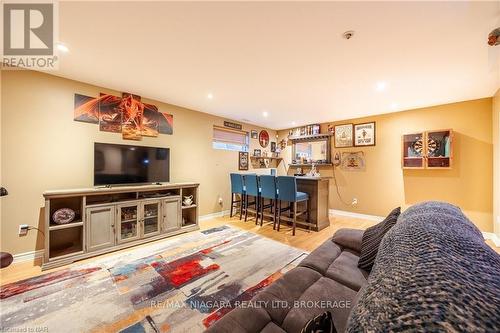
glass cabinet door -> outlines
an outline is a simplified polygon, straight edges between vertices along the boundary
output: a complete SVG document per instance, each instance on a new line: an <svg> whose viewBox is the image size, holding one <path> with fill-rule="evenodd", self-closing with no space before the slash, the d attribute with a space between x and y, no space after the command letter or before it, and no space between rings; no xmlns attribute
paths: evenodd
<svg viewBox="0 0 500 333"><path fill-rule="evenodd" d="M425 146L424 133L417 133L413 134L409 134L403 135L402 167L406 169L424 168Z"/></svg>
<svg viewBox="0 0 500 333"><path fill-rule="evenodd" d="M160 232L161 210L160 205L160 201L150 201L152 202L147 202L143 204L143 221L144 225L143 228L143 236L145 237L155 235Z"/></svg>
<svg viewBox="0 0 500 333"><path fill-rule="evenodd" d="M125 242L138 239L140 237L139 230L139 204L130 204L128 205L120 205L118 211L119 230L118 235L118 242Z"/></svg>
<svg viewBox="0 0 500 333"><path fill-rule="evenodd" d="M452 130L438 130L436 131L431 131L427 132L427 168L431 169L438 168L451 168L452 150Z"/></svg>

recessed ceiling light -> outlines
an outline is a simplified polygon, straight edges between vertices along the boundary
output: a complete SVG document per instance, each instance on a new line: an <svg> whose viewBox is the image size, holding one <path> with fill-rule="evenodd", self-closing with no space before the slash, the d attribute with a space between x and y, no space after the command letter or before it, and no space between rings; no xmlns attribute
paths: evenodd
<svg viewBox="0 0 500 333"><path fill-rule="evenodd" d="M56 46L58 50L65 53L69 52L69 48L65 45L61 43L57 43Z"/></svg>
<svg viewBox="0 0 500 333"><path fill-rule="evenodd" d="M269 117L267 116L269 115L267 111L263 111L262 115L265 117Z"/></svg>
<svg viewBox="0 0 500 333"><path fill-rule="evenodd" d="M376 90L380 92L385 90L387 87L387 83L384 81L380 81L376 83Z"/></svg>
<svg viewBox="0 0 500 333"><path fill-rule="evenodd" d="M207 96L208 99L213 99L213 97L214 97L212 93L208 93Z"/></svg>
<svg viewBox="0 0 500 333"><path fill-rule="evenodd" d="M292 126L295 126L297 124L295 123L297 122L293 121L291 122Z"/></svg>
<svg viewBox="0 0 500 333"><path fill-rule="evenodd" d="M399 105L397 104L399 103L395 103L395 102L391 104L391 109L393 110L397 109Z"/></svg>

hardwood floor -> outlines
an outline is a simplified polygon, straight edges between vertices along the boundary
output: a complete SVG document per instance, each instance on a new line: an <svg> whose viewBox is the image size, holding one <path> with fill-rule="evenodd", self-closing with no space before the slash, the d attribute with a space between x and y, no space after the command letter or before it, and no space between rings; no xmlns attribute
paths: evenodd
<svg viewBox="0 0 500 333"><path fill-rule="evenodd" d="M265 224L261 227L255 224L253 219L246 221L248 222L240 221L238 217L231 218L227 217L215 218L200 222L200 229L204 230L223 225L228 225L242 229L283 243L309 252L313 250L334 234L338 229L345 228L365 229L377 223L375 222L361 219L336 216L330 218L330 226L318 232L308 231L298 228L295 236L292 236L290 227L282 224L280 232L273 230L272 223ZM17 263L0 270L0 285L6 284L47 273L60 270L94 260L96 258L89 258L69 265L42 272L40 267L41 261ZM103 257L112 255L117 253L130 251L136 248L147 246L152 243L149 243L130 248L99 256L97 257ZM498 253L500 253L500 248L494 246L490 240L486 242ZM171 238L181 237L184 235L178 235ZM165 240L160 240L156 242L161 242Z"/></svg>

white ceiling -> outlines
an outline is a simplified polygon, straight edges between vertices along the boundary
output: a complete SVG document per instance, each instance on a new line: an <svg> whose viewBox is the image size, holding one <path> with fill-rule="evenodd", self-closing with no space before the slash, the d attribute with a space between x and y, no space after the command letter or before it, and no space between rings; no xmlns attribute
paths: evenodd
<svg viewBox="0 0 500 333"><path fill-rule="evenodd" d="M499 46L492 48L487 45L487 35L494 28L500 26L500 3L496 2L349 2L273 2L239 2L199 3L176 2L60 2L60 39L71 51L62 55L57 75L139 95L225 117L278 129L312 123L339 120L414 108L492 96L500 84L500 72L498 68ZM356 30L354 38L345 41L341 36L345 30ZM388 83L385 91L379 92L374 88L379 80ZM206 98L209 93L213 93L214 99ZM270 114L267 118L263 117L264 110Z"/></svg>

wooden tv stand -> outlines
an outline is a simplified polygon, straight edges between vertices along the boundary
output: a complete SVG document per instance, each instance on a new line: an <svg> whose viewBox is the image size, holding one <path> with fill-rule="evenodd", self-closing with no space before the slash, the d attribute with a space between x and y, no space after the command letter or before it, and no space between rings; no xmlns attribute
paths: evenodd
<svg viewBox="0 0 500 333"><path fill-rule="evenodd" d="M45 249L42 270L48 269L68 264L78 260L161 239L182 233L199 229L198 220L199 216L198 203L198 183L165 183L157 185L127 186L58 190L47 191L43 193L45 200ZM53 213L60 208L70 208L75 211L76 215L73 221L67 224L59 225L53 222ZM182 204L183 197L193 195L193 203L188 206Z"/></svg>

